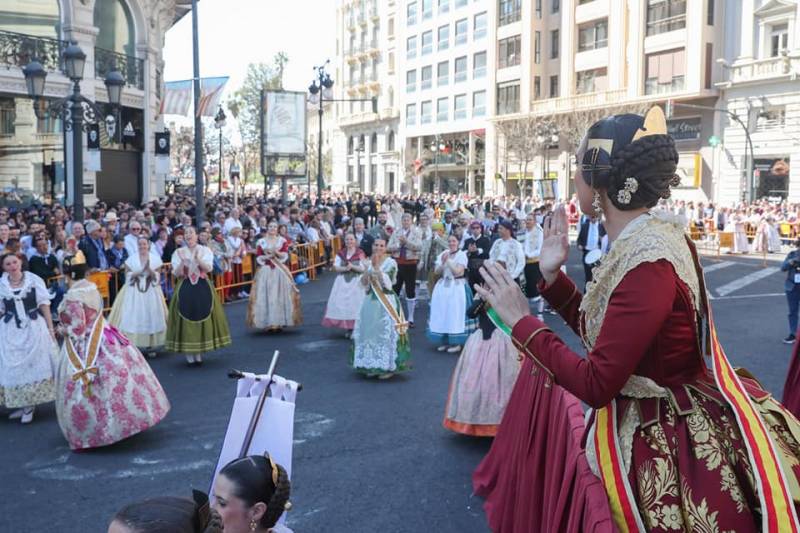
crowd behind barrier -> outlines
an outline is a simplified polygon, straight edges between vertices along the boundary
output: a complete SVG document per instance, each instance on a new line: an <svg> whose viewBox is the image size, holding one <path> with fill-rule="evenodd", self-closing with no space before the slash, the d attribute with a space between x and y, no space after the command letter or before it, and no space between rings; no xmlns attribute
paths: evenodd
<svg viewBox="0 0 800 533"><path fill-rule="evenodd" d="M320 269L329 265L335 255L341 248L341 237L337 235L331 239L331 245L330 250L326 250L324 242L295 244L290 247L289 267L293 276L305 272L309 280L316 280ZM238 280L232 277L232 283L226 283L224 274L211 274L211 280L221 299L225 302L225 295L234 290L249 289L253 283L256 263L256 254L250 253L242 261L242 279ZM120 282L124 282L124 276L117 276L114 272L101 270L90 273L85 277L96 285L104 301L104 311L109 312L113 303L112 295L117 294L121 288ZM161 287L167 301L171 298L175 284L175 278L172 272L170 263L164 263L161 269ZM66 282L64 274L48 278L47 283L48 287L58 286L63 288Z"/></svg>

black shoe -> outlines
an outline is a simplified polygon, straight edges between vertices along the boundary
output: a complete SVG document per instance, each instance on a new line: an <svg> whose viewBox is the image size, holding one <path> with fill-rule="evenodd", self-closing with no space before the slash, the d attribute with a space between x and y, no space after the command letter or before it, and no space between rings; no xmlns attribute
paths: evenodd
<svg viewBox="0 0 800 533"><path fill-rule="evenodd" d="M792 344L794 343L796 339L795 335L790 335L783 339L783 343L786 344Z"/></svg>

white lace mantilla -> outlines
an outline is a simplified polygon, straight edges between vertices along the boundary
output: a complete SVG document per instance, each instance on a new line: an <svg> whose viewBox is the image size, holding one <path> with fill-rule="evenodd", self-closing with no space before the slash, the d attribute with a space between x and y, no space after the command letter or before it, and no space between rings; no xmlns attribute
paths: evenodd
<svg viewBox="0 0 800 533"><path fill-rule="evenodd" d="M584 324L582 335L585 344L590 351L594 345L602 326L610 297L627 273L644 263L666 260L672 265L679 278L688 286L696 309L701 301L699 283L693 259L685 239L683 228L670 219L668 214L657 211L651 211L636 218L626 226L614 242L610 252L593 272L593 281L589 283L580 307Z"/></svg>

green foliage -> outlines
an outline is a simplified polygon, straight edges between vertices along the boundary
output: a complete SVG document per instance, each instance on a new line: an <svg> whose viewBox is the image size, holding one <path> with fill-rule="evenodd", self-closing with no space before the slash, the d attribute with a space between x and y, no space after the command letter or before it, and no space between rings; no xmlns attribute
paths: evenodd
<svg viewBox="0 0 800 533"><path fill-rule="evenodd" d="M251 146L257 146L260 133L260 91L265 90L283 89L283 77L288 57L286 53L280 51L273 59L271 64L261 62L248 64L246 77L242 85L228 101L227 106L231 113L238 122L243 142Z"/></svg>

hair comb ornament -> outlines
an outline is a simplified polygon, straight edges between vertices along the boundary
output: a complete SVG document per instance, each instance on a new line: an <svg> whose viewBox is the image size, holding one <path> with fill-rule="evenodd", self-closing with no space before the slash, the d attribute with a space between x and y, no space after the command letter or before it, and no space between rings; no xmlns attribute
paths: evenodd
<svg viewBox="0 0 800 533"><path fill-rule="evenodd" d="M617 201L621 204L625 205L630 204L632 199L632 195L637 191L639 186L638 181L635 177L628 177L625 181L622 189L618 191L617 197Z"/></svg>
<svg viewBox="0 0 800 533"><path fill-rule="evenodd" d="M641 128L635 133L631 142L634 142L644 137L654 135L665 135L668 133L666 119L663 111L661 107L656 105L649 109L645 117L643 127Z"/></svg>
<svg viewBox="0 0 800 533"><path fill-rule="evenodd" d="M271 467L271 475L272 481L274 486L277 487L278 479L278 469L276 464L272 458L268 453L264 453L269 462Z"/></svg>

